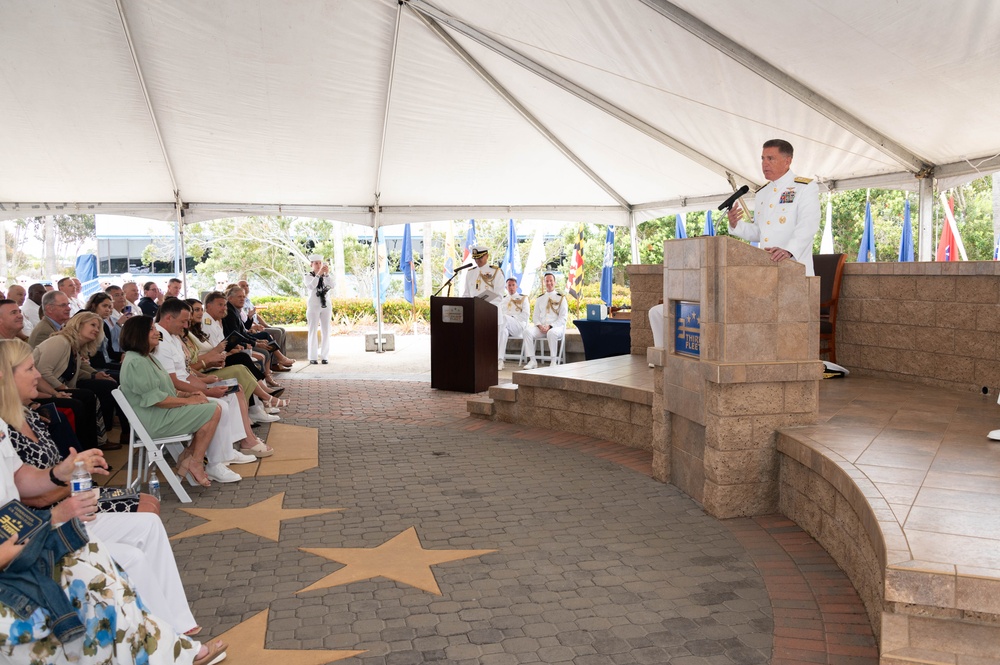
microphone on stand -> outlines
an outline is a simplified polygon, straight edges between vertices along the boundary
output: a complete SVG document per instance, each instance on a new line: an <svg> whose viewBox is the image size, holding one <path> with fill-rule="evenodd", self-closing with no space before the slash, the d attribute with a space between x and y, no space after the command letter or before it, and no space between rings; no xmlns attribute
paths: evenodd
<svg viewBox="0 0 1000 665"><path fill-rule="evenodd" d="M454 270L455 275L456 274L461 271L475 266L474 262L469 264L466 264L459 267Z"/></svg>
<svg viewBox="0 0 1000 665"><path fill-rule="evenodd" d="M719 205L717 209L720 211L725 210L729 210L738 199L749 192L749 185L743 185L727 199Z"/></svg>

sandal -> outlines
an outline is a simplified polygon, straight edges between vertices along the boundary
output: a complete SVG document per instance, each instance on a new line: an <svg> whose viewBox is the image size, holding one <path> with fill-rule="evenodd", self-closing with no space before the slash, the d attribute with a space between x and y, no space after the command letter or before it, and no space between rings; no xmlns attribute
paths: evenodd
<svg viewBox="0 0 1000 665"><path fill-rule="evenodd" d="M280 397L283 393L285 391L285 387L281 387L271 390L266 390L265 392L274 397Z"/></svg>
<svg viewBox="0 0 1000 665"><path fill-rule="evenodd" d="M211 482L206 473L203 464L195 462L192 456L190 455L181 459L178 463L175 472L178 477L187 477L188 482L193 486L197 484L206 487L211 487Z"/></svg>
<svg viewBox="0 0 1000 665"><path fill-rule="evenodd" d="M196 657L193 662L193 665L215 665L226 658L226 650L229 646L220 640L218 640L210 644L205 644L207 651L205 655L199 658Z"/></svg>
<svg viewBox="0 0 1000 665"><path fill-rule="evenodd" d="M267 376L269 377L265 377L265 382L268 387L277 388L283 387L279 383L272 378L273 377Z"/></svg>
<svg viewBox="0 0 1000 665"><path fill-rule="evenodd" d="M263 406L269 408L284 408L288 406L289 402L288 400L279 399L275 396L271 396L266 400L262 400Z"/></svg>
<svg viewBox="0 0 1000 665"><path fill-rule="evenodd" d="M258 438L257 443L253 446L248 448L240 447L240 452L244 454L254 455L255 457L260 458L271 457L275 451Z"/></svg>

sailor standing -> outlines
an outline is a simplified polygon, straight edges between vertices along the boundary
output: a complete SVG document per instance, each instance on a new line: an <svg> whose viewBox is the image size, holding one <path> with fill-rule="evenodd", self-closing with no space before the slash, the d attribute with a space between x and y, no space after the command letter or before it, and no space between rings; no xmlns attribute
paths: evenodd
<svg viewBox="0 0 1000 665"><path fill-rule="evenodd" d="M500 266L488 266L489 250L485 246L477 245L471 248L471 253L476 265L469 269L466 274L463 297L482 297L497 308L498 322L498 341L501 335L500 330L505 326L505 319L501 308L504 289L504 274ZM498 369L502 369L502 359L498 364Z"/></svg>
<svg viewBox="0 0 1000 665"><path fill-rule="evenodd" d="M314 365L318 363L317 357L321 358L322 365L328 364L328 358L330 347L330 333L331 311L329 296L329 292L332 288L329 273L329 266L323 261L323 257L318 254L312 254L307 257L311 264L311 271L305 275L305 285L307 292L307 313L308 333L307 356L310 364ZM321 343L317 343L317 331L321 333Z"/></svg>

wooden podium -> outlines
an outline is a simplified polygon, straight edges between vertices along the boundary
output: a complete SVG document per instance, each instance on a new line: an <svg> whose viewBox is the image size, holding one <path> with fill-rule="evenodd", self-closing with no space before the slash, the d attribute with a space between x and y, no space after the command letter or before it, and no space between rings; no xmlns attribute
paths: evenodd
<svg viewBox="0 0 1000 665"><path fill-rule="evenodd" d="M497 356L498 340L498 315L496 306L479 298L431 297L431 388L470 393L482 392L498 383Z"/></svg>

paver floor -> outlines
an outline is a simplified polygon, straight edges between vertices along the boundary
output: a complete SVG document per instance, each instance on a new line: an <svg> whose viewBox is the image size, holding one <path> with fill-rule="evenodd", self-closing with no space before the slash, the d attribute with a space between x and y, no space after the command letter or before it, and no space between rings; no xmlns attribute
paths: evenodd
<svg viewBox="0 0 1000 665"><path fill-rule="evenodd" d="M649 478L649 454L586 437L471 419L464 412L468 395L434 391L424 382L337 379L335 374L302 373L285 379L291 404L282 422L319 429L319 467L291 475L262 477L191 491L195 509L245 508L284 493L279 506L315 512L282 520L277 541L241 527L175 539L174 548L195 613L208 636L266 623L264 645L289 664L341 660L369 665L402 665L429 662L495 665L527 663L625 664L873 663L877 660L864 612L848 581L816 543L781 516L723 522L710 517L677 489ZM167 496L162 516L169 532L176 535L206 522Z"/></svg>

